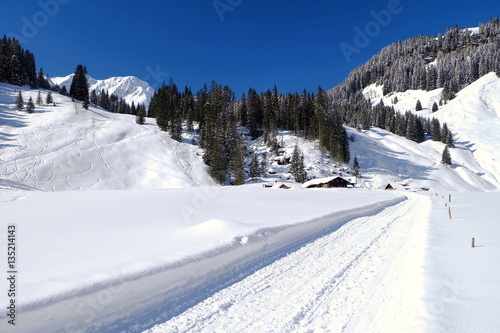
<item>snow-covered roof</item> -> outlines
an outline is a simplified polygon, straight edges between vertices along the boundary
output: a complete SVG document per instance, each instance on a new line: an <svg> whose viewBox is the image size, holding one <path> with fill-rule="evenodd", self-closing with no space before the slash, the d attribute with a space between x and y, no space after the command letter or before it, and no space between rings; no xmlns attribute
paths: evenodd
<svg viewBox="0 0 500 333"><path fill-rule="evenodd" d="M306 188L312 186L323 184L330 182L338 178L340 178L346 181L347 182L351 183L351 181L350 180L343 177L337 175L337 176L330 177L320 178L313 179L304 183L301 187Z"/></svg>

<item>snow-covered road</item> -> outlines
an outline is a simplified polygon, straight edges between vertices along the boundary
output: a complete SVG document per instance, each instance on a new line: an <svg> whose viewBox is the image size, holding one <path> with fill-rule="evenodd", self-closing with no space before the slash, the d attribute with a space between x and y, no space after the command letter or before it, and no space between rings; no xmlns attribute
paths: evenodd
<svg viewBox="0 0 500 333"><path fill-rule="evenodd" d="M418 312L423 285L422 275L417 273L421 268L425 242L425 235L431 204L429 198L418 195L409 195L409 199L395 206L387 208L377 215L359 218L348 223L338 230L311 243L251 275L243 280L219 292L180 315L147 331L151 333L172 332L360 332L416 331L417 327L412 328L411 315Z"/></svg>

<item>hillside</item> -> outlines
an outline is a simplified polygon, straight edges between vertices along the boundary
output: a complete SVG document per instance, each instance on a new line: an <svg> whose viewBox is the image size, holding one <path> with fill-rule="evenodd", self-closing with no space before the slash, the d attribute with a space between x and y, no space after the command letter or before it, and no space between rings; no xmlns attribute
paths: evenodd
<svg viewBox="0 0 500 333"><path fill-rule="evenodd" d="M172 140L167 133L159 131L155 119L149 119L144 127L136 125L134 116L115 114L96 108L87 111L66 97L54 93L57 106L40 106L32 116L14 110L18 87L2 84L1 114L4 143L0 147L2 187L53 191L87 189L92 190L105 189L176 188L213 183L201 158L203 152L194 146ZM390 182L405 182L413 191L425 188L433 190L476 190L487 191L499 188L500 171L495 160L499 161L498 135L500 107L499 94L500 80L492 73L482 78L459 93L456 98L431 115L429 108L440 97L441 89L430 91L410 91L382 96L382 86L370 85L363 93L374 102L382 99L386 105L393 105L398 112L414 111L415 100L420 99L425 109L417 114L428 117L435 116L447 122L455 135L456 148L451 149L453 165L449 168L440 163L444 143L429 141L419 144L381 129L374 128L361 131L346 127L351 141L351 162L355 155L359 161L363 178L357 180L359 186L381 190ZM318 142L295 137L290 131L280 131L276 136L282 148L274 154L261 138L247 142L248 150L266 161L266 174L255 181L270 182L289 182L293 180L288 162L297 142L305 157L305 167L310 179L342 174L351 178L350 166L338 164L318 147ZM36 100L37 92L22 88L26 101L30 95ZM250 155L245 166L249 170ZM398 97L398 104L393 104L394 97ZM184 140L191 143L187 135Z"/></svg>
<svg viewBox="0 0 500 333"><path fill-rule="evenodd" d="M380 140L389 140L393 143L385 143L386 147L395 143L405 153L398 159L402 161L412 154L419 155L421 160L427 160L420 169L408 169L404 172L398 172L405 169L405 164L395 163L385 163L383 167L376 162L381 158L374 158L373 154L378 154L377 149L370 151L364 148L360 153L360 164L366 163L369 173L382 169L391 170L392 175L404 174L411 179L420 179L419 183L433 189L439 183L446 188L469 190L492 190L500 187L500 169L498 161L500 160L500 93L500 80L494 72L484 76L459 92L454 99L440 107L437 112L432 113L431 107L434 102L438 102L441 96L442 89L436 89L431 91L415 90L410 90L403 92L395 92L383 95L383 87L374 84L365 88L363 92L364 96L375 104L382 100L385 105L393 106L396 111L402 113L409 111L424 117L430 118L435 117L442 122L446 122L454 135L456 147L451 152L453 164L450 168L440 165L441 153L444 148L444 144L430 141L418 144L376 128L369 131L364 131L367 135ZM423 111L415 111L415 106L417 99L421 101L423 107ZM383 154L389 162L395 151L390 150ZM367 147L361 143L360 147ZM401 180L408 180L403 176ZM397 103L393 102L397 97ZM451 178L443 175L448 174Z"/></svg>
<svg viewBox="0 0 500 333"><path fill-rule="evenodd" d="M2 140L0 146L0 184L3 189L55 191L80 190L163 188L182 188L201 185L209 185L213 183L201 158L202 153L197 147L172 140L167 133L160 132L154 120L148 119L147 124L143 126L136 125L135 116L115 114L96 108L83 109L78 102L73 103L70 98L53 93L57 106L40 106L32 115L15 110L15 101L20 89L26 102L30 96L35 100L39 91L5 84L0 86L0 131ZM47 92L42 92L43 100Z"/></svg>

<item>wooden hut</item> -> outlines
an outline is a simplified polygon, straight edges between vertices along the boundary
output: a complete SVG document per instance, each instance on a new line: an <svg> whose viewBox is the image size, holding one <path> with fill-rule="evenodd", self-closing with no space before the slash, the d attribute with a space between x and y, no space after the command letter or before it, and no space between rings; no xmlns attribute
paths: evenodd
<svg viewBox="0 0 500 333"><path fill-rule="evenodd" d="M305 188L344 188L353 186L353 184L348 180L344 178L339 176L334 176L336 177L332 177L324 178L314 179L303 184L304 189Z"/></svg>

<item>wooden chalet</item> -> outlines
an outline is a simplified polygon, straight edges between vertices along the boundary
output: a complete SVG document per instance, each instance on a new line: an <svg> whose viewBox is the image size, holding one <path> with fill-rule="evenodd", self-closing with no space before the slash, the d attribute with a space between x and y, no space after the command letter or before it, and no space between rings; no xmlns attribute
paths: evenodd
<svg viewBox="0 0 500 333"><path fill-rule="evenodd" d="M324 178L314 179L303 184L303 188L343 188L352 187L353 185L350 181L340 176L336 176L334 177L330 177Z"/></svg>

